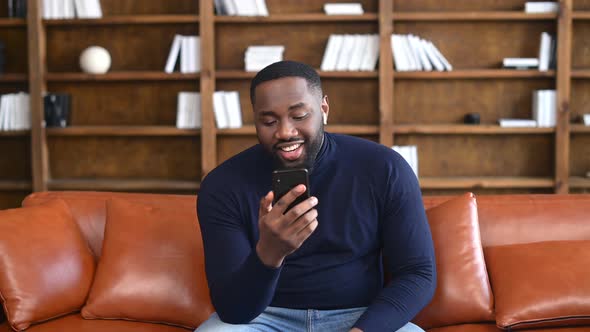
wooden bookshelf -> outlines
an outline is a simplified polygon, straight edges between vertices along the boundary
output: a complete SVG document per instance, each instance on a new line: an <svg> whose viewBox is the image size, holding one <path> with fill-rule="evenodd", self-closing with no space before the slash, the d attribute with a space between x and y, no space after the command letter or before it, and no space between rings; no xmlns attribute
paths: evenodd
<svg viewBox="0 0 590 332"><path fill-rule="evenodd" d="M590 128L579 124L581 114L590 113L590 59L585 55L590 47L590 5L589 1L560 0L560 14L527 14L523 11L525 0L488 1L424 0L360 0L366 14L355 16L324 16L322 0L266 0L269 17L243 17L215 16L213 0L102 0L103 19L43 20L40 11L41 0L29 0L28 19L0 19L0 39L6 43L7 66L0 76L0 93L30 91L33 123L30 131L0 132L0 147L10 158L0 161L0 209L17 204L28 192L46 190L101 190L169 192L195 194L203 177L219 163L257 142L249 96L249 84L255 73L244 71L243 54L248 45L285 45L284 59L299 60L319 69L329 34L374 33L380 36L380 62L372 72L318 72L331 105L329 131L366 138L388 146L414 144L418 146L420 183L425 194L471 191L478 193L553 193L584 192L590 190L586 172L590 170ZM411 33L432 41L455 67L451 72L399 72L394 70L390 41L391 33ZM497 125L498 118L531 118L531 92L538 89L557 89L560 116L556 128L502 128ZM201 74L164 73L163 69L174 34L201 35ZM541 31L558 37L558 69L549 71L501 69L503 57L537 57ZM215 129L212 96L215 90L239 91L244 127L236 129ZM72 95L72 112L68 128L43 128L42 95L47 92L64 92ZM201 92L202 128L193 130L175 129L176 99L179 91ZM113 60L109 73L102 75L83 74L78 67L78 54L91 44L107 47ZM464 114L478 111L482 125L463 125Z"/></svg>

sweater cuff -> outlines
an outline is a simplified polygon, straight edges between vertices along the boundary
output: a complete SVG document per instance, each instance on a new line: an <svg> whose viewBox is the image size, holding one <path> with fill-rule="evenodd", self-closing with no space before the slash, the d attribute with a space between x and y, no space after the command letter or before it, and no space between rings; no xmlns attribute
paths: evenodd
<svg viewBox="0 0 590 332"><path fill-rule="evenodd" d="M396 313L389 304L381 303L372 303L354 325L354 327L358 328L365 332L397 331L406 324Z"/></svg>

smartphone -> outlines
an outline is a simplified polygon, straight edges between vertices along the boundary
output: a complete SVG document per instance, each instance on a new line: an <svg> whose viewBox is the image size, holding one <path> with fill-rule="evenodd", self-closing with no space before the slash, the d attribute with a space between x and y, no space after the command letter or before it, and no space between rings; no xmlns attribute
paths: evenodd
<svg viewBox="0 0 590 332"><path fill-rule="evenodd" d="M275 170L272 174L272 189L274 193L274 198L273 205L283 196L296 186L302 184L306 186L306 191L296 198L296 199L293 203L289 205L285 212L289 211L293 207L310 197L309 181L308 176L308 170L303 168L293 169Z"/></svg>

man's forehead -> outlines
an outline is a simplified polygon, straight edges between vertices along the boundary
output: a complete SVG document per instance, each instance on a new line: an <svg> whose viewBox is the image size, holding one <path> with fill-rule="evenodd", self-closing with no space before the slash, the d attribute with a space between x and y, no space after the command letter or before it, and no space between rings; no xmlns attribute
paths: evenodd
<svg viewBox="0 0 590 332"><path fill-rule="evenodd" d="M284 95L300 95L306 93L308 90L308 86L307 82L304 78L300 77L285 77L271 80L261 83L257 86L255 91L257 96L261 95L265 95L269 93L273 95L279 94Z"/></svg>

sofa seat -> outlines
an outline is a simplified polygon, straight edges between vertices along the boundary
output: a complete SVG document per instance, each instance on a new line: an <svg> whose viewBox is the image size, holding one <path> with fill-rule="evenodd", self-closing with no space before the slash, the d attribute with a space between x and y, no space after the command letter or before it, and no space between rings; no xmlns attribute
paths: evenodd
<svg viewBox="0 0 590 332"><path fill-rule="evenodd" d="M429 329L428 332L502 332L507 330L500 329L494 324L465 324L461 325L458 325ZM590 327L570 327L566 328L555 328L543 329L542 332L590 332ZM530 331L536 331L534 330L522 330L523 332Z"/></svg>
<svg viewBox="0 0 590 332"><path fill-rule="evenodd" d="M70 315L51 320L38 325L33 325L25 331L30 332L54 332L59 331L66 332L70 331L83 332L103 332L107 331L126 332L186 332L191 330L166 325L124 321L120 320L86 320L81 317L79 313L75 313ZM14 332L6 321L0 324L0 332Z"/></svg>

